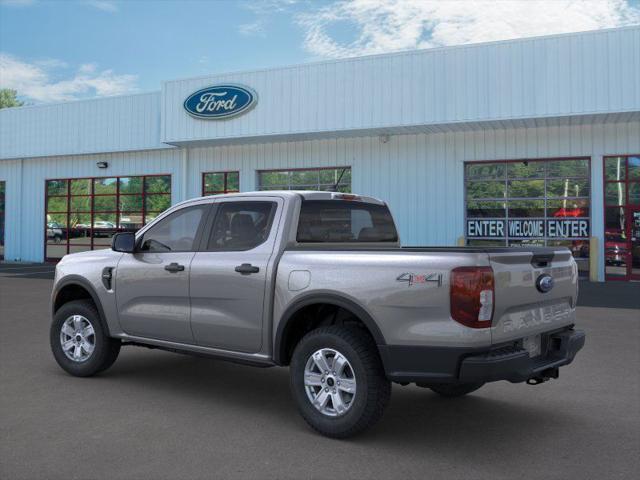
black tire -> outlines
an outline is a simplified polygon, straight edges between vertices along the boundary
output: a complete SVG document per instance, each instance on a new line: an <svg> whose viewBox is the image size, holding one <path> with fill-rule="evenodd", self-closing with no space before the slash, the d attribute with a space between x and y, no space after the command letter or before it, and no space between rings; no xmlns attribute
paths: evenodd
<svg viewBox="0 0 640 480"><path fill-rule="evenodd" d="M50 343L53 354L60 367L72 375L80 377L85 377L94 375L109 368L116 360L120 351L121 343L119 339L114 339L109 337L95 306L90 300L79 300L67 303L58 309L53 318L50 331ZM75 361L67 357L63 350L60 340L61 330L66 320L72 315L81 315L90 322L94 332L94 349L90 356L84 361Z"/></svg>
<svg viewBox="0 0 640 480"><path fill-rule="evenodd" d="M391 384L387 379L375 343L368 333L361 328L355 327L327 326L313 330L303 337L294 350L290 367L290 384L293 397L302 416L311 427L323 435L334 438L344 438L352 436L374 425L382 416L385 409L389 402L391 393ZM350 407L342 416L333 417L323 414L313 406L306 393L304 382L305 365L313 353L322 348L334 349L344 355L352 367L357 383L357 390Z"/></svg>
<svg viewBox="0 0 640 480"><path fill-rule="evenodd" d="M460 383L456 384L433 384L428 387L433 391L444 397L448 397L450 398L463 396L477 390L482 387L485 383Z"/></svg>

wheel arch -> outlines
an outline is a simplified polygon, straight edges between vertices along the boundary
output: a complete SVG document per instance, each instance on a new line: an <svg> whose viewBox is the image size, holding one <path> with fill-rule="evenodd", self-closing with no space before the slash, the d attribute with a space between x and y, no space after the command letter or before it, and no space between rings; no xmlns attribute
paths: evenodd
<svg viewBox="0 0 640 480"><path fill-rule="evenodd" d="M361 322L366 329L371 335L377 345L385 345L385 341L381 331L372 316L368 313L366 309L351 299L343 295L335 293L311 293L300 298L293 302L285 311L281 317L275 334L273 355L275 363L279 365L287 365L290 359L287 350L289 345L288 340L294 326L305 320L300 317L301 312L307 308L316 305L323 305L332 306L344 310L348 312Z"/></svg>
<svg viewBox="0 0 640 480"><path fill-rule="evenodd" d="M103 326L110 336L109 326L107 322L102 304L92 284L83 277L75 275L69 275L59 282L55 287L52 295L51 308L51 313L53 317L59 308L71 301L85 299L90 299L96 307Z"/></svg>

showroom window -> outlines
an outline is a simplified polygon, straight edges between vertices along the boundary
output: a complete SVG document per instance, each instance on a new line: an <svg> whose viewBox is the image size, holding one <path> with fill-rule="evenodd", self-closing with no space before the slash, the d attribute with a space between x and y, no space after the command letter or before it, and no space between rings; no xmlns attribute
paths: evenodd
<svg viewBox="0 0 640 480"><path fill-rule="evenodd" d="M6 184L4 181L0 181L0 260L4 260L5 230L5 194Z"/></svg>
<svg viewBox="0 0 640 480"><path fill-rule="evenodd" d="M266 170L258 172L258 190L299 190L336 191L348 193L351 192L351 167L332 167L330 168L298 169L286 170Z"/></svg>
<svg viewBox="0 0 640 480"><path fill-rule="evenodd" d="M118 231L136 231L171 205L171 175L150 175L146 176L96 178L57 179L46 181L46 195L45 256L46 260L57 260L66 254L95 249L109 248L112 236Z"/></svg>
<svg viewBox="0 0 640 480"><path fill-rule="evenodd" d="M604 228L605 274L607 280L640 280L640 155L631 155L627 156L604 157Z"/></svg>
<svg viewBox="0 0 640 480"><path fill-rule="evenodd" d="M486 162L470 162L465 164L465 232L468 245L549 246L565 246L571 249L582 275L587 275L589 266L590 206L590 160L585 158L556 159Z"/></svg>
<svg viewBox="0 0 640 480"><path fill-rule="evenodd" d="M203 182L202 191L204 196L239 192L239 171L229 171L227 172L209 172L203 173Z"/></svg>

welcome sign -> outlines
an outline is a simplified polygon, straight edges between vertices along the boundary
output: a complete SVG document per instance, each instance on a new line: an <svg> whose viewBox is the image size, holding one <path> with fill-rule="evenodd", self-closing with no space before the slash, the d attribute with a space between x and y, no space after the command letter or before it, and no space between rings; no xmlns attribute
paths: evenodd
<svg viewBox="0 0 640 480"><path fill-rule="evenodd" d="M503 238L507 237L523 239L544 237L551 238L588 238L590 230L589 219L511 219L507 220L501 219L467 219L466 236L470 238Z"/></svg>
<svg viewBox="0 0 640 480"><path fill-rule="evenodd" d="M257 104L257 94L251 89L245 86L233 84L225 84L223 85L215 85L204 88L193 93L185 100L183 105L188 114L196 118L217 120L230 118L245 113Z"/></svg>

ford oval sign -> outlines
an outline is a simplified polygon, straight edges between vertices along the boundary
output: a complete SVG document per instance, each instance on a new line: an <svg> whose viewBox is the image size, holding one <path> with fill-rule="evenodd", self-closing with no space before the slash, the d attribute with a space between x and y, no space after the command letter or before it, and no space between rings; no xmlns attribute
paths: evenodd
<svg viewBox="0 0 640 480"><path fill-rule="evenodd" d="M548 274L543 274L538 277L536 282L536 286L539 291L543 293L546 293L552 290L554 286L554 279Z"/></svg>
<svg viewBox="0 0 640 480"><path fill-rule="evenodd" d="M257 95L253 90L245 86L229 84L223 85L216 85L201 89L190 95L184 102L184 108L193 117L205 119L224 119L244 113L253 107L257 101Z"/></svg>

